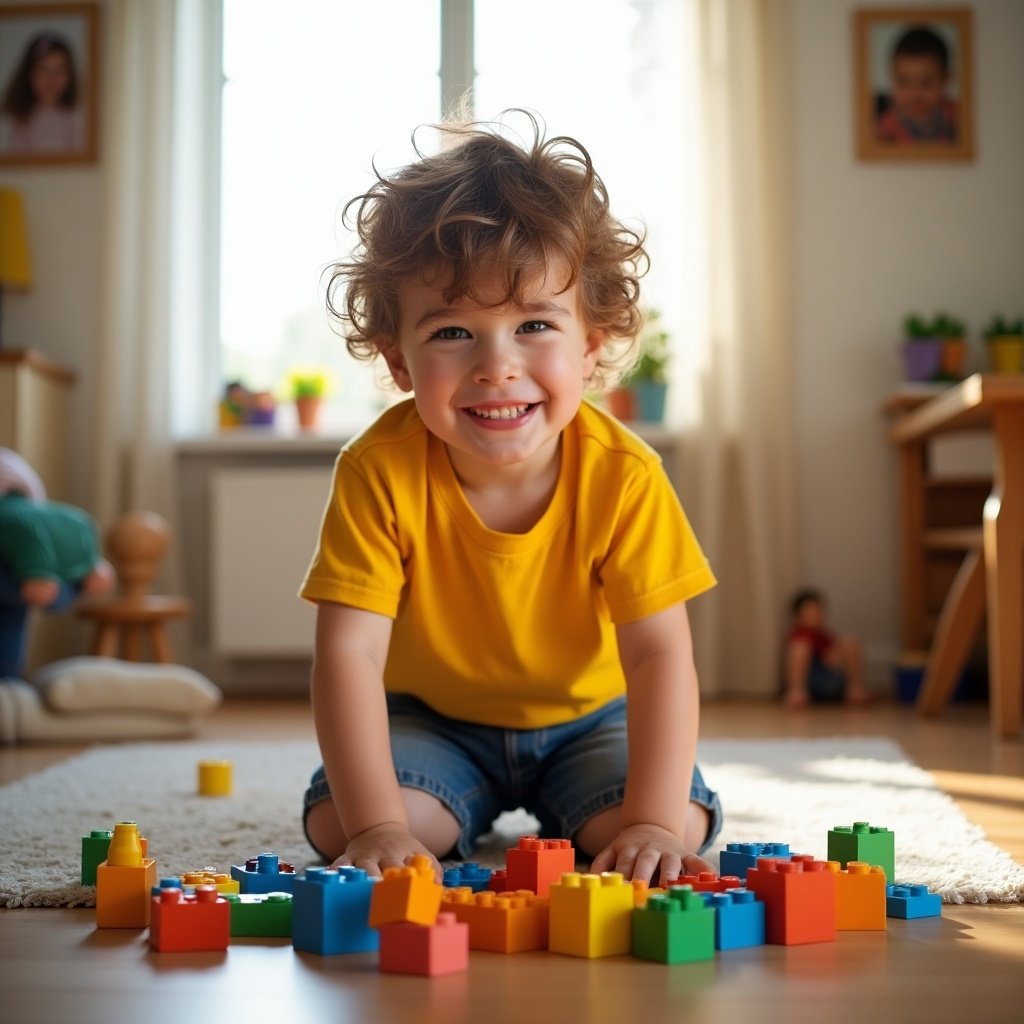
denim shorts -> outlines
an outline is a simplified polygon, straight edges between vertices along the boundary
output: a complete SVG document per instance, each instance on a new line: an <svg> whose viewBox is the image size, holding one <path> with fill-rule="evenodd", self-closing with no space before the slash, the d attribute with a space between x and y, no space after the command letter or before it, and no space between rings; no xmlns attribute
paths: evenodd
<svg viewBox="0 0 1024 1024"><path fill-rule="evenodd" d="M534 730L518 730L475 724L442 716L409 694L387 694L393 760L399 785L435 795L451 812L462 827L455 852L463 859L471 857L477 838L491 830L492 823L502 812L522 807L540 819L540 836L572 838L592 816L623 801L627 766L626 697L618 698L589 714L567 723ZM723 816L719 796L705 785L700 769L695 765L688 799L703 806L710 815L709 831L699 852L707 849L721 829ZM305 794L303 821L313 805L331 797L323 767L316 770Z"/></svg>

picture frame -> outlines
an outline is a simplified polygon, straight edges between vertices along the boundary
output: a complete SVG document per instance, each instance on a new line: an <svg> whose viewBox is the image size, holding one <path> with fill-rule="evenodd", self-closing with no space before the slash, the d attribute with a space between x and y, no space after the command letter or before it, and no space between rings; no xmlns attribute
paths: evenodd
<svg viewBox="0 0 1024 1024"><path fill-rule="evenodd" d="M973 11L967 7L873 7L854 10L854 54L856 110L856 143L858 159L869 161L969 161L975 156L973 97Z"/></svg>
<svg viewBox="0 0 1024 1024"><path fill-rule="evenodd" d="M67 165L95 163L97 153L99 76L98 43L99 5L95 2L0 5L0 166Z"/></svg>

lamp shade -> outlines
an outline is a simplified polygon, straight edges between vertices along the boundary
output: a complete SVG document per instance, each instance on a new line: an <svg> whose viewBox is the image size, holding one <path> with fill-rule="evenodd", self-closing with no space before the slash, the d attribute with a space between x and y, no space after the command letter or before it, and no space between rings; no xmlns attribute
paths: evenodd
<svg viewBox="0 0 1024 1024"><path fill-rule="evenodd" d="M11 189L0 188L0 288L29 289L32 282L24 208L21 194Z"/></svg>

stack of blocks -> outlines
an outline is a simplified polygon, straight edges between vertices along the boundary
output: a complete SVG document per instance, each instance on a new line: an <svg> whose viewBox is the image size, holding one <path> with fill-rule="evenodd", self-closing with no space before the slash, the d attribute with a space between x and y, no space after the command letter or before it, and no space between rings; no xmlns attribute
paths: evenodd
<svg viewBox="0 0 1024 1024"><path fill-rule="evenodd" d="M106 859L96 867L96 925L100 928L143 928L149 925L151 892L156 880L156 864L154 859L146 857L137 824L133 822L123 822L115 824Z"/></svg>

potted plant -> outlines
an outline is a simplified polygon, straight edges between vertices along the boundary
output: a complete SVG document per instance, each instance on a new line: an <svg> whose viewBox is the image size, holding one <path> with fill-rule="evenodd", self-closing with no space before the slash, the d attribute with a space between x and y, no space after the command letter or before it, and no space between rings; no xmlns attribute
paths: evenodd
<svg viewBox="0 0 1024 1024"><path fill-rule="evenodd" d="M290 393L295 403L300 430L307 431L315 429L318 423L323 399L329 389L330 379L327 371L319 369L295 369L288 374Z"/></svg>
<svg viewBox="0 0 1024 1024"><path fill-rule="evenodd" d="M1003 373L1019 373L1024 371L1024 317L1013 320L999 316L994 316L984 331L989 364L993 371Z"/></svg>
<svg viewBox="0 0 1024 1024"><path fill-rule="evenodd" d="M610 410L621 419L633 419L652 422L662 422L664 415L668 383L667 376L667 366L670 359L669 344L669 334L660 327L660 312L654 308L647 312L643 331L639 339L640 356L617 391L612 392L610 399Z"/></svg>
<svg viewBox="0 0 1024 1024"><path fill-rule="evenodd" d="M903 354L907 379L914 382L927 382L949 380L959 380L963 375L966 354L965 325L963 321L944 313L939 313L930 321L916 314L909 314L904 321L904 333Z"/></svg>

